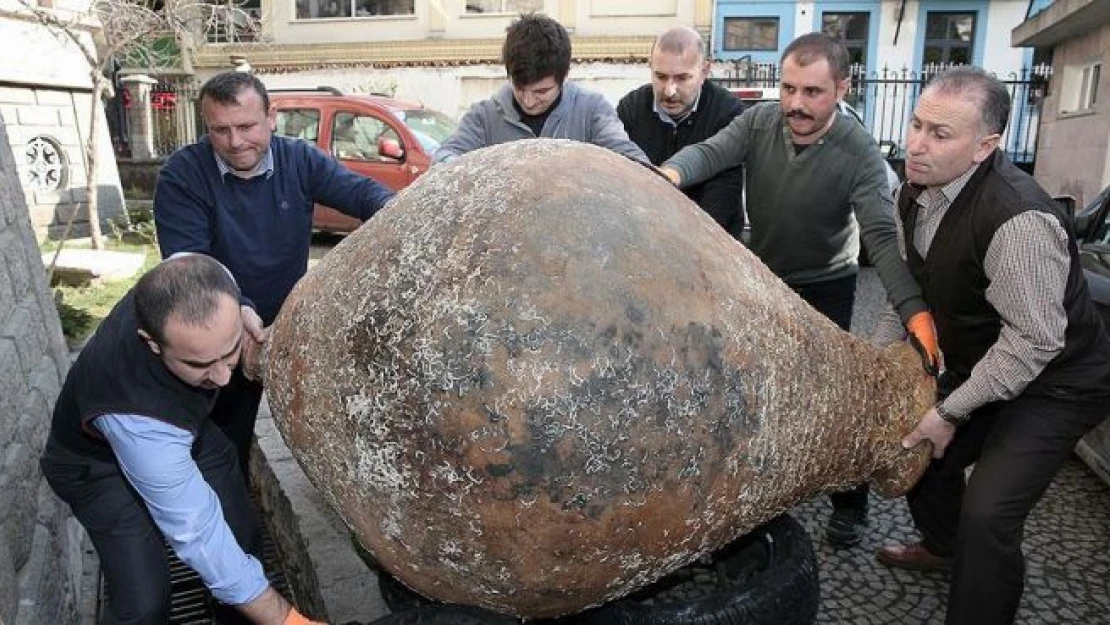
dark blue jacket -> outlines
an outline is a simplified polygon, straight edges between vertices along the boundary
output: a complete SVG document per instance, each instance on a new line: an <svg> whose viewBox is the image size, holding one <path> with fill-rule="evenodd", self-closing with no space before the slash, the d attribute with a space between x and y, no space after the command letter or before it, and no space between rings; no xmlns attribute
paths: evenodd
<svg viewBox="0 0 1110 625"><path fill-rule="evenodd" d="M314 203L322 203L359 219L368 219L392 197L393 193L376 181L351 172L309 142L273 135L271 143L274 165L272 174L248 179L220 175L212 147L207 137L174 153L159 172L153 209L162 257L184 251L208 254L223 263L234 275L245 298L250 299L265 324L270 325L291 289L307 270Z"/></svg>

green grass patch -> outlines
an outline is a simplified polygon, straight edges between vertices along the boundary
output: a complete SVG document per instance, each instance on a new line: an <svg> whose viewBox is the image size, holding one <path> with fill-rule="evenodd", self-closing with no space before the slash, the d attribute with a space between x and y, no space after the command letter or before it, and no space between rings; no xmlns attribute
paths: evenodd
<svg viewBox="0 0 1110 625"><path fill-rule="evenodd" d="M153 243L130 243L106 236L106 249L113 251L141 253L146 256L141 270L132 279L107 282L94 282L84 286L52 285L55 302L67 342L72 346L81 344L96 328L116 304L143 274L160 261L160 253ZM90 248L90 244L85 240L65 242L66 249ZM58 242L48 242L39 247L43 253L52 252L57 249Z"/></svg>

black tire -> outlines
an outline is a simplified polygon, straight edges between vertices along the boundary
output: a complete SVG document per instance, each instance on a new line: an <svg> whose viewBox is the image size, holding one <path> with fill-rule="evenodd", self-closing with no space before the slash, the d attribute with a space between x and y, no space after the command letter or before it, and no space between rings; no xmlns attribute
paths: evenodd
<svg viewBox="0 0 1110 625"><path fill-rule="evenodd" d="M568 620L575 625L812 625L816 620L820 598L817 564L812 545L803 527L790 516L784 514L763 525L719 551L679 570L634 594ZM693 584L702 590L706 584L693 581L693 576L710 572L718 581L718 587L696 596L667 600L667 596Z"/></svg>
<svg viewBox="0 0 1110 625"><path fill-rule="evenodd" d="M435 605L446 605L417 593L409 588L399 580L384 570L378 568L377 572L379 592L385 605L393 612L400 612L414 608Z"/></svg>
<svg viewBox="0 0 1110 625"><path fill-rule="evenodd" d="M517 621L512 618L479 608L441 604L424 606L396 612L374 621L367 625L516 625Z"/></svg>

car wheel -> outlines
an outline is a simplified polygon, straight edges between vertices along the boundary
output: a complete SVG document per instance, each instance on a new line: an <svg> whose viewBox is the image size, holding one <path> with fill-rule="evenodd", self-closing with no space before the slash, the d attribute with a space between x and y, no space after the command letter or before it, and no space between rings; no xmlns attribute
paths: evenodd
<svg viewBox="0 0 1110 625"><path fill-rule="evenodd" d="M385 605L393 612L399 612L413 608L432 605L445 605L424 596L410 589L399 580L384 570L377 570L379 591Z"/></svg>
<svg viewBox="0 0 1110 625"><path fill-rule="evenodd" d="M671 625L686 624L709 625L810 625L816 621L820 598L817 564L812 545L804 529L794 518L784 514L774 519L720 550L678 570L636 593L573 618L573 625Z"/></svg>

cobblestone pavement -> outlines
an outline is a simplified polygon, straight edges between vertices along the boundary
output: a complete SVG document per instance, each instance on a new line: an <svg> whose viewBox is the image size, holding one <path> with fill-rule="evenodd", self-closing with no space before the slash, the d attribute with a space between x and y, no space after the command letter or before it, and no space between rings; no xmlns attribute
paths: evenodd
<svg viewBox="0 0 1110 625"><path fill-rule="evenodd" d="M1016 623L1024 625L1057 624L1089 624L1110 625L1110 487L1094 474L1078 457L1073 456L1061 471L1027 520L1024 547L1027 562L1026 585ZM819 563L822 601L817 623L843 625L930 625L943 623L947 594L947 574L916 572L889 568L875 561L875 549L888 542L919 540L904 499L884 500L872 493L868 535L859 545L849 548L834 548L824 540L824 525L831 508L826 497L819 497L796 507L792 513L803 523L813 542ZM873 329L884 294L872 269L861 271L852 332L865 335Z"/></svg>
<svg viewBox="0 0 1110 625"><path fill-rule="evenodd" d="M1110 624L1110 487L1093 474L1077 457L1073 457L1058 475L1027 521L1024 545L1027 563L1026 586L1016 623L1027 625L1054 624ZM875 561L875 550L884 543L918 539L904 499L886 500L872 494L868 536L858 545L850 548L834 548L824 540L824 525L831 508L826 497L820 497L796 507L792 512L809 532L820 565L821 605L817 623L843 625L930 625L943 623L947 591L947 574L916 572L889 568Z"/></svg>

